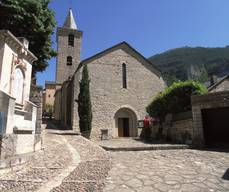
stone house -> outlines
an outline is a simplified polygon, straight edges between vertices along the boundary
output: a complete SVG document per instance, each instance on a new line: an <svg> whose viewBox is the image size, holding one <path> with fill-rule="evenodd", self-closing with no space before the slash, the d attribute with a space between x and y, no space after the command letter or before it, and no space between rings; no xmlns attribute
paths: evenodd
<svg viewBox="0 0 229 192"><path fill-rule="evenodd" d="M197 145L204 146L202 145L215 146L220 146L229 143L229 121L228 117L229 111L229 76L225 76L225 77L218 81L214 84L208 88L209 93L204 95L198 96L193 96L192 99L193 126L193 142Z"/></svg>
<svg viewBox="0 0 229 192"><path fill-rule="evenodd" d="M80 62L80 52L82 36L83 32L78 30L75 23L72 11L70 10L63 27L57 29L57 36L58 50L57 63L56 82L62 84L60 88L56 90L55 99L55 119L60 121L63 127L79 131L78 107L77 102L79 91L79 82L81 78L82 66L87 65L89 70L91 99L93 115L92 128L91 136L96 138L100 137L101 130L106 129L110 138L119 137L135 137L139 135L138 124L138 120L143 119L146 114L145 108L150 101L152 97L164 89L166 85L162 79L160 70L126 42L122 42L95 55Z"/></svg>
<svg viewBox="0 0 229 192"><path fill-rule="evenodd" d="M12 156L16 154L28 153L33 151L40 145L35 143L36 126L37 112L37 106L30 101L30 87L31 83L32 63L38 59L28 50L29 42L24 38L16 38L13 34L6 30L0 30L0 122L1 144L1 158L8 156Z"/></svg>
<svg viewBox="0 0 229 192"><path fill-rule="evenodd" d="M229 75L228 75L224 77L218 81L208 88L208 91L211 92L217 92L229 90Z"/></svg>
<svg viewBox="0 0 229 192"><path fill-rule="evenodd" d="M45 88L43 92L43 110L46 110L46 106L49 106L54 107L55 97L56 87L56 83L51 81L46 81L45 84Z"/></svg>

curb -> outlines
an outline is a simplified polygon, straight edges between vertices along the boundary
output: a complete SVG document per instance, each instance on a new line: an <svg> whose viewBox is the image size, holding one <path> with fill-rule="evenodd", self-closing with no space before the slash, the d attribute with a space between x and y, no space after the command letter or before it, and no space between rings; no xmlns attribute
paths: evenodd
<svg viewBox="0 0 229 192"><path fill-rule="evenodd" d="M140 151L157 150L172 150L185 149L189 149L192 148L188 145L179 145L163 146L156 146L140 147L111 147L103 146L99 145L103 148L108 151Z"/></svg>

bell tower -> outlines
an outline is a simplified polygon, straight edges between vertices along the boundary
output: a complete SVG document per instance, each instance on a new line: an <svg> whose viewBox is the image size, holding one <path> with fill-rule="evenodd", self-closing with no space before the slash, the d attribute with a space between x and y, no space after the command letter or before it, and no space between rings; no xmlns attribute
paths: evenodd
<svg viewBox="0 0 229 192"><path fill-rule="evenodd" d="M57 53L56 76L56 83L60 83L61 84L66 80L74 73L78 66L80 62L80 58L81 46L82 36L83 32L78 30L71 8L69 11L63 27L58 27L57 30Z"/></svg>

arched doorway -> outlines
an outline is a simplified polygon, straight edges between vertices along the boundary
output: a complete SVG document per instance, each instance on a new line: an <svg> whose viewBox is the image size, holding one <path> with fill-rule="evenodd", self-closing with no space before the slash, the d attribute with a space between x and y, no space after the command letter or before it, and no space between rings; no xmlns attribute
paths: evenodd
<svg viewBox="0 0 229 192"><path fill-rule="evenodd" d="M137 117L135 113L135 112L128 108L122 108L118 110L115 115L115 137L136 137L138 136L137 121Z"/></svg>
<svg viewBox="0 0 229 192"><path fill-rule="evenodd" d="M13 97L17 98L16 99L16 103L23 104L23 100L24 84L24 75L21 69L20 68L16 68L14 72L14 76L12 89L12 93Z"/></svg>

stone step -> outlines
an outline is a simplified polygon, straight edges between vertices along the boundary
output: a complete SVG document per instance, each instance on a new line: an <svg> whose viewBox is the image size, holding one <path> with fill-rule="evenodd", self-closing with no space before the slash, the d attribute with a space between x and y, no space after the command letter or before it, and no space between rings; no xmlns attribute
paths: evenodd
<svg viewBox="0 0 229 192"><path fill-rule="evenodd" d="M14 114L25 116L23 115L28 114L28 112L21 109L19 109L15 108L14 112L16 113Z"/></svg>
<svg viewBox="0 0 229 192"><path fill-rule="evenodd" d="M15 105L15 109L20 110L24 109L23 108L23 105L21 104L16 103Z"/></svg>
<svg viewBox="0 0 229 192"><path fill-rule="evenodd" d="M108 151L138 151L155 150L171 150L184 149L188 149L192 147L188 145L178 144L157 144L153 145L155 144L148 146L135 146L123 147L111 146L99 145L103 148Z"/></svg>

